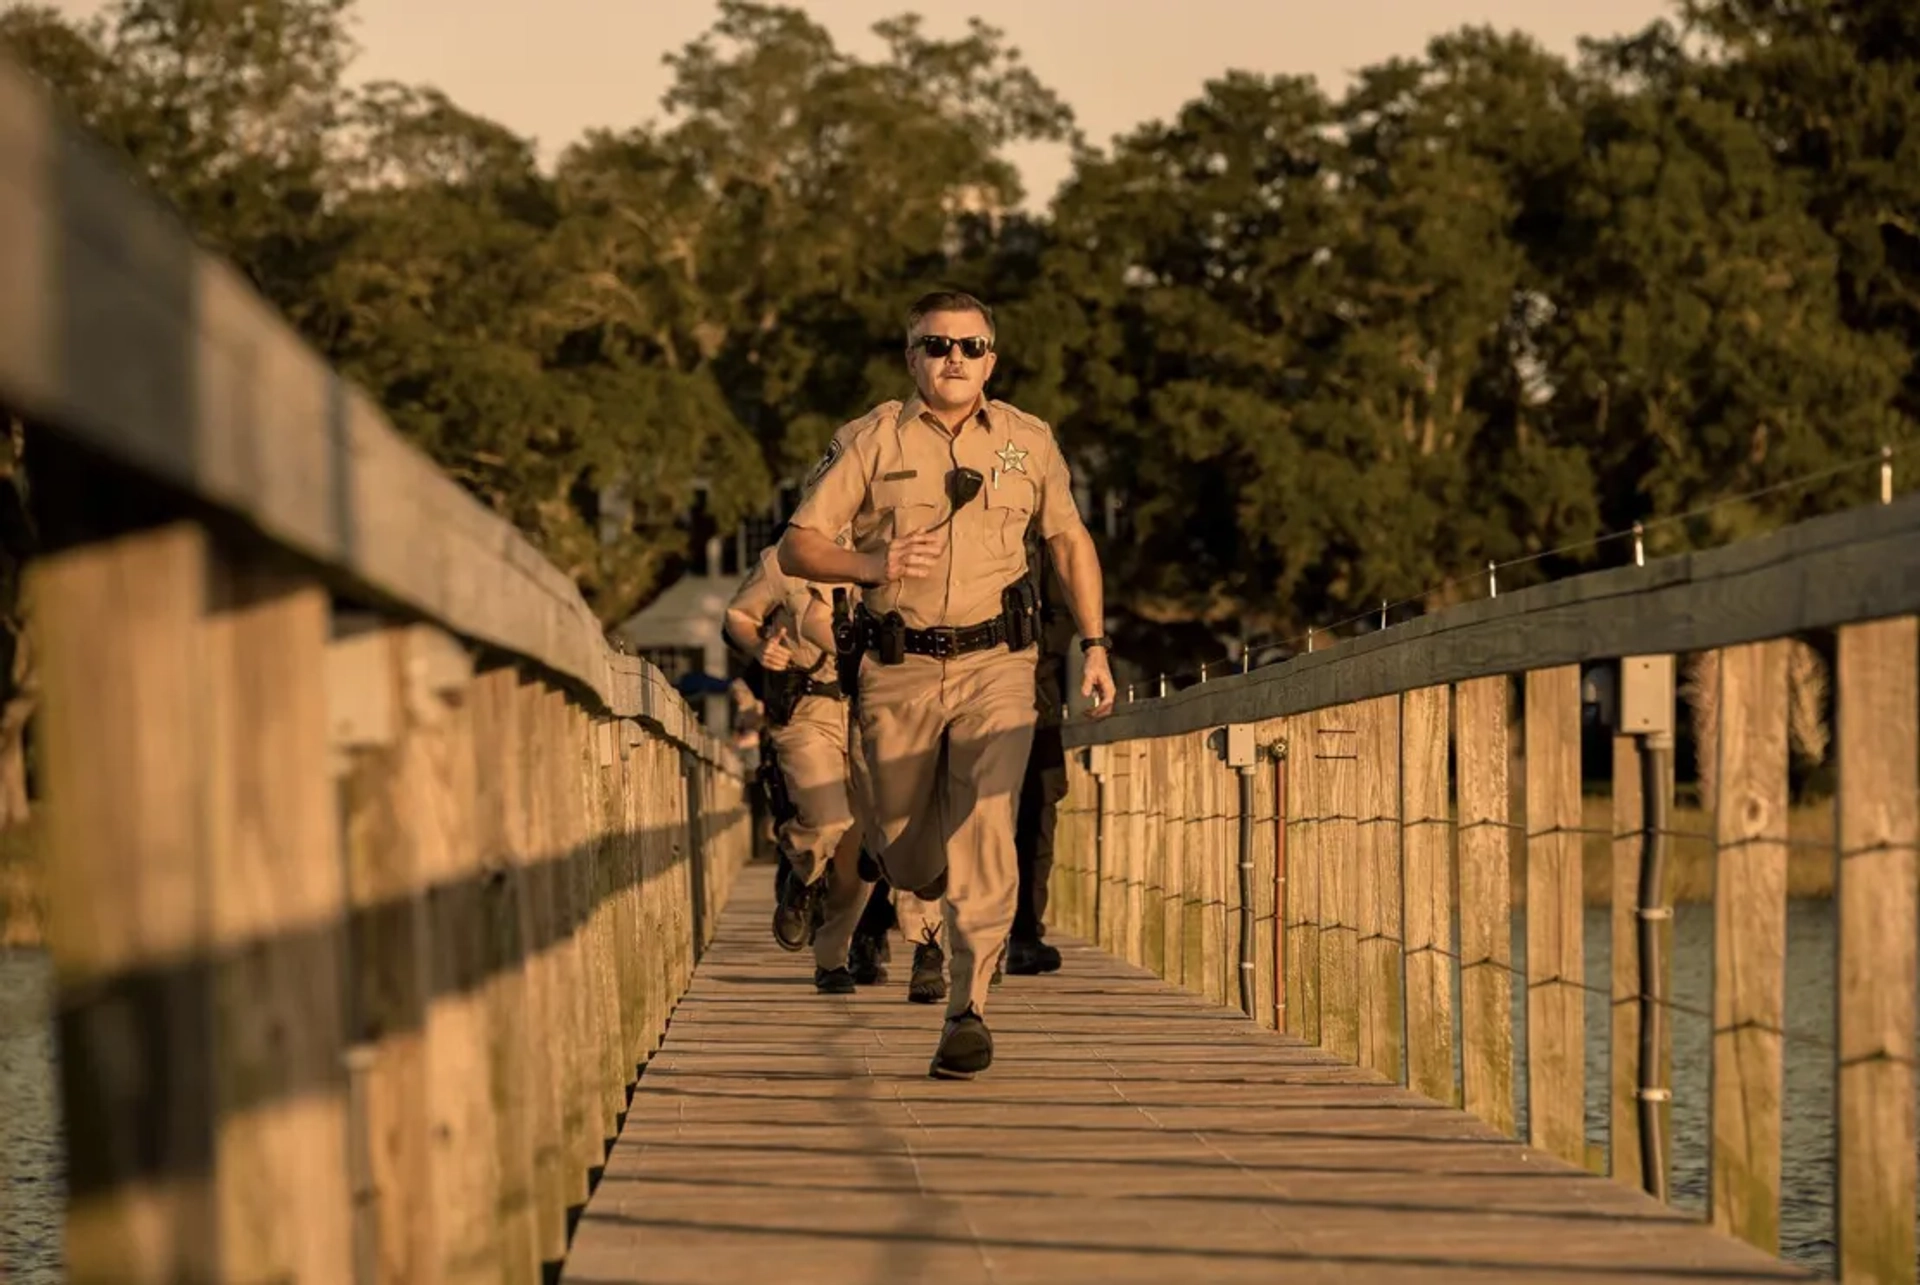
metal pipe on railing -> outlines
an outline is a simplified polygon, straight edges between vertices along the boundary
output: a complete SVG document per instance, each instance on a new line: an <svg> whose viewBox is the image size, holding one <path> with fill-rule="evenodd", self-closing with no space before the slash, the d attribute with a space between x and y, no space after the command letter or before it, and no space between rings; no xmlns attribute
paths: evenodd
<svg viewBox="0 0 1920 1285"><path fill-rule="evenodd" d="M1287 746L1284 739L1273 743L1270 750L1274 763L1275 806L1274 951L1274 1028L1278 1033L1286 1031L1286 954L1285 919L1287 868Z"/></svg>
<svg viewBox="0 0 1920 1285"><path fill-rule="evenodd" d="M1239 950L1239 989L1242 1011L1250 1018L1254 1016L1255 996L1254 975L1255 967L1253 881L1253 803L1254 797L1253 782L1254 764L1238 767L1240 809L1239 828L1240 945Z"/></svg>
<svg viewBox="0 0 1920 1285"><path fill-rule="evenodd" d="M1668 1198L1667 1151L1662 1106L1671 1099L1671 1089L1661 1082L1666 1040L1667 1002L1661 927L1672 919L1672 906L1664 904L1673 741L1671 733L1652 733L1641 738L1642 795L1644 811L1637 905L1638 962L1640 977L1638 1085L1636 1091L1644 1191L1664 1203Z"/></svg>

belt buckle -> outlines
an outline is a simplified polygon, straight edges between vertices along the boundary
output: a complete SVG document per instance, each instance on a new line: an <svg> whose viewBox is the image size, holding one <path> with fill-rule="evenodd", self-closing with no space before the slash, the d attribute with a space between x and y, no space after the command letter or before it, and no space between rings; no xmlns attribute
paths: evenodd
<svg viewBox="0 0 1920 1285"><path fill-rule="evenodd" d="M957 641L956 631L950 627L938 627L928 631L929 642L933 646L929 654L936 659L951 659L957 652Z"/></svg>

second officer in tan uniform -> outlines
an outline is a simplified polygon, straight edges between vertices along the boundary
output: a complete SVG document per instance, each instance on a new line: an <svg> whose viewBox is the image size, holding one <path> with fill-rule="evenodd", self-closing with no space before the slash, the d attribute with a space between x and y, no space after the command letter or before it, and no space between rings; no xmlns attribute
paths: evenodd
<svg viewBox="0 0 1920 1285"><path fill-rule="evenodd" d="M1082 694L1094 699L1096 717L1111 712L1114 688L1102 628L1104 604L1097 554L1073 501L1069 470L1047 424L983 395L995 362L992 314L971 295L943 293L924 297L908 312L907 363L918 393L908 403L887 402L839 433L778 549L782 570L817 582L862 584L864 653L859 673L859 717L885 874L896 887L943 897L952 970L945 1024L930 1070L935 1077L968 1078L992 1063L992 1042L984 1018L991 977L1014 916L1018 887L1013 818L1035 726L1035 649L1032 612L1018 603L1026 575L1025 537L1031 524L1054 555L1087 654ZM834 541L850 524L852 549Z"/></svg>
<svg viewBox="0 0 1920 1285"><path fill-rule="evenodd" d="M792 814L779 825L776 838L785 852L792 876L778 897L772 928L779 945L793 951L805 946L819 902L822 922L812 937L816 987L824 993L850 993L858 984L849 960L852 939L874 884L860 877L858 858L872 799L857 730L849 725L847 695L836 682L830 609L819 586L784 575L769 548L741 583L727 609L723 627L736 646L757 658L767 674L768 735ZM938 905L897 890L892 896L900 932L916 948L907 997L916 1002L937 1002L947 991L940 964Z"/></svg>
<svg viewBox="0 0 1920 1285"><path fill-rule="evenodd" d="M739 586L727 608L724 627L731 642L758 659L766 673L767 735L772 743L792 815L779 825L777 838L791 866L792 878L774 913L773 933L781 947L797 951L807 945L816 900L825 899L823 924L813 938L816 987L826 993L849 993L856 988L846 957L869 887L857 873L862 834L849 777L847 700L836 680L830 610L814 586L784 575L769 548Z"/></svg>

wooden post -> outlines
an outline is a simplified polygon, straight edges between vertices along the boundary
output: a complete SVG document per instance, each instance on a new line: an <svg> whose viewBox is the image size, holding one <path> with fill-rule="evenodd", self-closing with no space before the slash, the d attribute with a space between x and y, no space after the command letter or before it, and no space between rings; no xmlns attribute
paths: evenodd
<svg viewBox="0 0 1920 1285"><path fill-rule="evenodd" d="M1349 705L1322 711L1315 744L1317 761L1316 781L1321 790L1320 859L1321 896L1320 900L1321 1046L1347 1062L1359 1061L1359 977L1357 965L1360 886L1358 875L1358 792L1357 707Z"/></svg>
<svg viewBox="0 0 1920 1285"><path fill-rule="evenodd" d="M1197 734L1187 733L1180 738L1186 808L1183 824L1182 987L1195 994L1207 994L1206 899L1209 886L1208 865L1213 856L1207 845L1204 749Z"/></svg>
<svg viewBox="0 0 1920 1285"><path fill-rule="evenodd" d="M540 849L542 863L551 869L554 888L557 975L554 995L559 1021L557 1060L561 1115L566 1148L565 1177L570 1226L583 1209L590 1194L590 1173L602 1162L603 1139L598 1116L591 1023L593 1010L583 928L586 919L585 862L575 834L577 766L568 735L568 700L562 691L547 685L538 695L536 706L539 787L544 801Z"/></svg>
<svg viewBox="0 0 1920 1285"><path fill-rule="evenodd" d="M640 829L645 812L640 805L639 757L633 752L640 734L633 720L615 719L601 725L608 758L608 787L611 792L609 823L613 828L613 882L615 890L614 938L616 995L620 1019L623 1090L623 1103L631 1105L631 1088L650 1052L643 1012L639 1002L643 989L639 957L646 944L641 934Z"/></svg>
<svg viewBox="0 0 1920 1285"><path fill-rule="evenodd" d="M1916 620L1910 617L1846 626L1839 631L1837 725L1840 778L1838 807L1838 1023L1836 1220L1840 1279L1844 1282L1914 1282L1916 1155L1914 1082L1916 935L1916 843L1920 841L1920 766L1917 762Z"/></svg>
<svg viewBox="0 0 1920 1285"><path fill-rule="evenodd" d="M1402 718L1402 831L1406 941L1406 1025L1408 1084L1415 1091L1443 1104L1453 1105L1457 1091L1453 1061L1452 964L1452 842L1449 781L1450 689L1439 685L1405 694Z"/></svg>
<svg viewBox="0 0 1920 1285"><path fill-rule="evenodd" d="M1186 986L1185 905L1187 894L1186 876L1188 829L1187 758L1182 737L1168 738L1166 772L1167 803L1165 813L1163 880L1165 886L1160 911L1163 923L1165 978L1176 985Z"/></svg>
<svg viewBox="0 0 1920 1285"><path fill-rule="evenodd" d="M1135 769L1133 746L1125 741L1110 746L1110 771L1108 787L1112 805L1109 823L1108 862L1103 874L1103 949L1121 959L1129 958L1127 937L1129 920L1128 890L1137 836Z"/></svg>
<svg viewBox="0 0 1920 1285"><path fill-rule="evenodd" d="M601 1099L601 1167L615 1140L625 1111L628 1073L619 1006L614 921L616 908L614 883L616 826L612 819L613 798L609 776L613 761L610 742L602 735L600 724L577 704L569 709L569 730L576 752L578 812L577 832L581 835L589 909L584 935L591 960L592 1047L597 1057L595 1080Z"/></svg>
<svg viewBox="0 0 1920 1285"><path fill-rule="evenodd" d="M341 793L346 825L347 889L354 911L353 972L357 1131L365 1141L365 1191L360 1198L363 1220L356 1234L374 1280L440 1281L436 1198L429 1142L430 1097L425 1032L429 987L425 882L427 875L400 777L399 743L406 714L404 658L396 633L374 618L344 619L328 654L328 680L335 744L349 756Z"/></svg>
<svg viewBox="0 0 1920 1285"><path fill-rule="evenodd" d="M1787 642L1775 641L1723 649L1716 658L1720 673L1715 815L1716 858L1710 1173L1710 1213L1713 1226L1768 1252L1779 1251L1788 808L1787 709Z"/></svg>
<svg viewBox="0 0 1920 1285"><path fill-rule="evenodd" d="M404 675L403 722L391 780L402 842L415 848L414 864L427 891L426 959L428 1004L424 1048L428 1140L438 1271L445 1282L496 1282L504 1276L500 1232L500 1180L489 1068L491 1036L484 984L487 942L479 890L481 866L475 819L477 779L470 703L471 661L459 642L429 626L394 631Z"/></svg>
<svg viewBox="0 0 1920 1285"><path fill-rule="evenodd" d="M215 1163L222 1276L233 1279L350 1279L353 1269L345 1082L344 895L340 875L340 829L332 786L325 657L330 624L327 591L303 575L264 564L224 558L212 571L206 641L208 743L204 763L213 783L208 811L213 943L217 958L215 1012L219 1124Z"/></svg>
<svg viewBox="0 0 1920 1285"><path fill-rule="evenodd" d="M1199 831L1202 847L1201 984L1197 992L1215 1004L1229 1003L1225 979L1230 957L1225 931L1227 868L1233 857L1233 845L1224 841L1223 777L1226 773L1207 733L1199 731L1187 735L1199 787Z"/></svg>
<svg viewBox="0 0 1920 1285"><path fill-rule="evenodd" d="M1357 781L1358 839L1360 1014L1360 1063L1397 1082L1405 1082L1405 973L1401 854L1401 697L1389 696L1367 701L1356 707L1359 732L1355 773Z"/></svg>
<svg viewBox="0 0 1920 1285"><path fill-rule="evenodd" d="M682 751L680 758L686 797L685 821L687 838L685 846L686 882L686 902L690 915L685 938L690 947L680 968L676 970L671 993L678 994L702 952L705 939L705 900L707 844L703 820L704 798L704 767L690 751Z"/></svg>
<svg viewBox="0 0 1920 1285"><path fill-rule="evenodd" d="M1528 1077L1529 1133L1532 1145L1578 1166L1587 1163L1584 1118L1584 1001L1579 666L1568 665L1526 674L1525 747L1526 752Z"/></svg>
<svg viewBox="0 0 1920 1285"><path fill-rule="evenodd" d="M561 957L568 942L558 890L558 871L547 839L552 801L546 782L547 737L541 716L542 691L538 682L520 678L513 690L513 724L518 733L514 762L521 785L516 796L520 803L516 848L525 906L525 935L529 949L528 972L531 1007L526 1035L534 1063L534 1161L540 1250L543 1264L563 1261L568 1239L567 1212L574 1199L565 1109L571 1032Z"/></svg>
<svg viewBox="0 0 1920 1285"><path fill-rule="evenodd" d="M1455 708L1458 779L1458 868L1460 911L1463 1102L1466 1110L1508 1135L1516 1131L1513 1065L1511 923L1511 887L1509 871L1509 816L1507 678L1474 679L1456 686Z"/></svg>
<svg viewBox="0 0 1920 1285"><path fill-rule="evenodd" d="M1324 812L1324 765L1319 761L1318 734L1324 711L1314 711L1296 718L1288 761L1289 815L1294 828L1288 844L1288 922L1286 937L1289 1032L1317 1045L1321 1040L1320 907L1321 840Z"/></svg>
<svg viewBox="0 0 1920 1285"><path fill-rule="evenodd" d="M73 1282L165 1283L219 1278L211 1165L215 1144L211 997L204 968L181 963L203 959L212 912L206 866L208 739L202 672L208 548L200 527L182 523L44 555L27 566L30 617L44 692L40 729L47 812L45 847L49 947L56 976L60 1082L66 1138L68 1200L64 1267ZM316 1185L338 1183L338 1172L319 1176Z"/></svg>
<svg viewBox="0 0 1920 1285"><path fill-rule="evenodd" d="M1168 781L1175 739L1161 736L1148 743L1149 816L1146 837L1146 863L1140 926L1143 937L1143 958L1145 965L1163 979L1170 975L1166 949L1165 896L1169 820Z"/></svg>
<svg viewBox="0 0 1920 1285"><path fill-rule="evenodd" d="M475 762L475 851L482 891L485 951L484 1001L487 1011L487 1076L493 1110L498 1177L498 1220L504 1280L537 1280L541 1262L534 1163L536 1104L544 1094L545 1056L539 1045L539 1015L532 988L521 866L516 857L524 810L514 671L502 666L477 677L469 692L471 736Z"/></svg>

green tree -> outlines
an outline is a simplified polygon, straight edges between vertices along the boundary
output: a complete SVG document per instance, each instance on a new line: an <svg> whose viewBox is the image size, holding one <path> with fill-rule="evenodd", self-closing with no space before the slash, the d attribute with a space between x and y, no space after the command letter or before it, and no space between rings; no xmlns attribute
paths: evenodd
<svg viewBox="0 0 1920 1285"><path fill-rule="evenodd" d="M93 20L70 24L46 7L15 5L0 14L0 42L54 87L87 128L123 154L137 175L175 206L198 238L237 265L275 303L295 315L327 265L331 243L324 201L333 184L331 146L349 99L342 77L354 51L344 23L350 0L112 0Z"/></svg>
<svg viewBox="0 0 1920 1285"><path fill-rule="evenodd" d="M1020 189L1001 150L1012 141L1067 136L1071 114L991 28L977 21L956 41L931 40L914 17L876 24L887 54L867 63L837 48L828 32L799 9L724 0L713 29L668 59L675 73L661 127L592 136L563 159L559 180L568 217L564 236L574 257L570 300L583 327L610 351L641 351L681 372L709 374L759 442L775 473L798 474L817 456L836 423L897 390L901 377L897 328L904 297L948 272L963 224L1016 203Z"/></svg>
<svg viewBox="0 0 1920 1285"><path fill-rule="evenodd" d="M1566 218L1554 253L1558 282L1542 340L1554 387L1550 416L1559 441L1583 444L1595 464L1607 526L1619 532L1638 519L1685 513L1727 496L1781 487L1748 503L1719 506L1688 527L1660 526L1657 544L1717 543L1865 498L1872 474L1864 469L1805 486L1783 485L1848 460L1862 460L1911 431L1894 407L1906 356L1896 336L1855 332L1843 320L1838 247L1807 211L1803 175L1771 163L1766 135L1726 101L1694 92L1694 70L1671 31L1658 26L1637 38L1594 49L1596 76L1585 113L1585 161L1565 195Z"/></svg>
<svg viewBox="0 0 1920 1285"><path fill-rule="evenodd" d="M1692 78L1758 128L1771 163L1803 179L1807 209L1838 245L1836 276L1844 315L1857 329L1899 336L1909 353L1902 404L1908 416L1920 413L1920 368L1911 361L1920 350L1920 8L1906 0L1681 0L1689 29L1705 38L1707 58L1689 69Z"/></svg>

